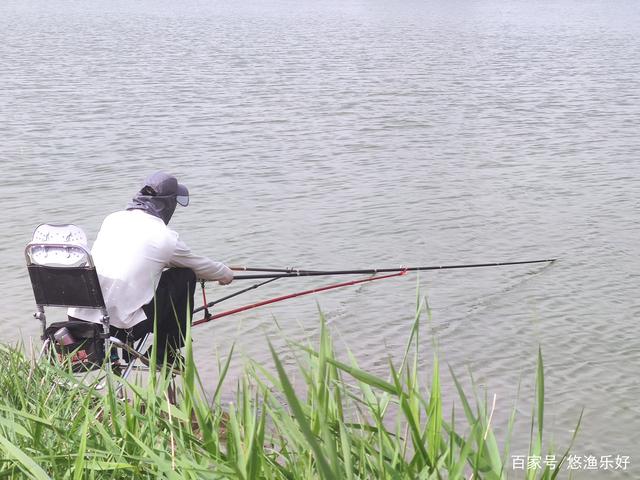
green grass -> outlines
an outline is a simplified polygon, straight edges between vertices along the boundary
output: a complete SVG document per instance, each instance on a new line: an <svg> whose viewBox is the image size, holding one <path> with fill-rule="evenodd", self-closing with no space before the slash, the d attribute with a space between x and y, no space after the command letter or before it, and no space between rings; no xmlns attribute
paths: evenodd
<svg viewBox="0 0 640 480"><path fill-rule="evenodd" d="M338 360L322 314L317 346L289 344L296 357L296 366L285 365L277 351L269 344L274 369L250 362L244 374L238 379L234 403L222 403L221 390L234 349L222 366L213 399L205 399L194 363L190 339L185 349L186 367L178 394L177 406L170 403L166 393L169 379L161 372L144 383L129 383L126 401L118 399L112 390L99 394L88 384L73 388L60 385L74 378L61 367L32 361L18 348L0 346L0 478L31 478L42 479L143 478L194 479L199 478L278 479L471 479L556 479L567 453L561 452L557 468L510 472L509 434L500 447L491 426L493 408L475 395L470 398L464 391L458 378L452 373L462 415L454 409L445 417L441 391L440 364L434 355L430 374L419 371L419 337L421 320L427 309L424 303L418 306L402 360L397 365L389 361L388 374L383 378L362 370L352 354ZM544 444L544 372L541 352L537 358L536 395L532 417L530 455L554 454ZM293 368L297 369L295 387L290 375Z"/></svg>

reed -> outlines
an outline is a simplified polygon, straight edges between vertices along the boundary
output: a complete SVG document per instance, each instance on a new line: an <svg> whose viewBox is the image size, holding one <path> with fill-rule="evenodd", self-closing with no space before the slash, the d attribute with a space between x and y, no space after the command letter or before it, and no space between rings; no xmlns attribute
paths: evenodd
<svg viewBox="0 0 640 480"><path fill-rule="evenodd" d="M509 433L500 450L492 428L493 408L475 394L469 398L456 376L452 375L463 413L460 417L454 409L444 418L439 361L434 354L429 381L419 367L420 323L428 309L425 302L419 303L404 354L398 365L389 360L388 375L383 378L362 370L351 353L346 360L338 359L324 319L320 314L320 332L317 346L289 344L295 355L298 381L294 384L280 354L270 345L273 370L251 361L237 383L235 402L223 404L220 394L234 349L223 362L213 399L205 399L195 365L189 331L185 351L186 365L176 404L171 403L166 393L170 381L166 371L150 376L147 382L129 382L125 401L117 398L112 390L99 394L88 381L70 387L75 378L62 366L32 362L19 347L0 346L0 478L70 479L131 478L203 479L207 478L268 479L470 479L556 479L569 449L553 470L548 467L516 472L509 470ZM544 372L541 352L537 359L536 398L531 423L531 455L544 455Z"/></svg>

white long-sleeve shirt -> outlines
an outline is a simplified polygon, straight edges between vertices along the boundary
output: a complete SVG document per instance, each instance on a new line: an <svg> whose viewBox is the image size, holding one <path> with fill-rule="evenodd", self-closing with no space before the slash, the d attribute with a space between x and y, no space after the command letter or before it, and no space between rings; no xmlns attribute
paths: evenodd
<svg viewBox="0 0 640 480"><path fill-rule="evenodd" d="M96 267L106 306L113 326L125 329L133 326L146 318L142 306L151 302L164 267L183 267L192 269L198 278L206 280L223 280L230 281L233 277L233 272L222 263L213 261L205 257L193 254L184 242L180 240L177 232L172 230L159 218L137 209L115 212L105 218L91 251ZM94 322L100 322L102 316L98 310L81 308L70 308L68 314L73 317Z"/></svg>

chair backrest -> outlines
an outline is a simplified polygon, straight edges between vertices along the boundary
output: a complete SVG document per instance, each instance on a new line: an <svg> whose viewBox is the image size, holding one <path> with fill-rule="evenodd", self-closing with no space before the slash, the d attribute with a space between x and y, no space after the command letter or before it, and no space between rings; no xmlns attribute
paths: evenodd
<svg viewBox="0 0 640 480"><path fill-rule="evenodd" d="M86 265L90 256L87 252L87 237L83 230L72 224L55 225L49 224L41 224L35 229L28 252L31 262L35 264L47 266L56 266L65 267ZM84 247L83 250L76 247Z"/></svg>
<svg viewBox="0 0 640 480"><path fill-rule="evenodd" d="M79 227L70 224L64 225L43 224L36 229L32 240L25 248L25 257L37 306L83 307L87 308L106 309L95 266L87 245L86 235Z"/></svg>

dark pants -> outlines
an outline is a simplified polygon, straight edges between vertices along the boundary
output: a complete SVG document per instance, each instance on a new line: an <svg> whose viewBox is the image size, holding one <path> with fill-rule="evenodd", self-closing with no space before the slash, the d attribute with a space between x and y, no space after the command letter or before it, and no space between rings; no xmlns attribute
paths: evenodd
<svg viewBox="0 0 640 480"><path fill-rule="evenodd" d="M130 331L134 341L148 333L152 333L154 329L154 318L157 323L157 332L156 345L159 358L163 356L167 346L171 349L176 350L184 346L184 335L186 331L187 321L191 321L191 313L194 307L194 294L196 286L196 277L193 271L187 268L170 268L162 273L155 295L154 299L143 307L147 319L134 326Z"/></svg>
<svg viewBox="0 0 640 480"><path fill-rule="evenodd" d="M154 319L157 323L157 335L155 340L157 348L157 355L159 359L163 359L167 346L174 351L184 346L184 334L193 309L194 295L197 280L193 270L186 268L171 268L163 271L153 300L142 307L146 315L147 319L135 325L129 329L122 329L111 326L111 335L125 342L138 340L148 333L154 333Z"/></svg>

